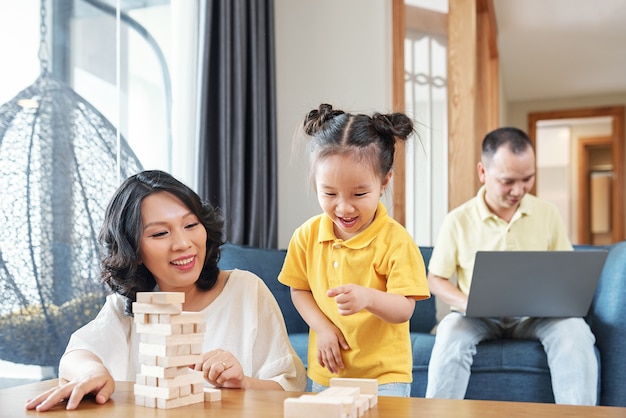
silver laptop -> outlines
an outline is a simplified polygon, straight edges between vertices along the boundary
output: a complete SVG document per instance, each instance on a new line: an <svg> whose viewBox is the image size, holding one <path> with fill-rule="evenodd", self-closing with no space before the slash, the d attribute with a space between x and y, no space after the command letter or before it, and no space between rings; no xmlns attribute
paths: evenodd
<svg viewBox="0 0 626 418"><path fill-rule="evenodd" d="M593 250L559 251L477 251L466 313L467 317L511 317L520 316L543 317L584 317L588 312L608 252L608 250Z"/></svg>

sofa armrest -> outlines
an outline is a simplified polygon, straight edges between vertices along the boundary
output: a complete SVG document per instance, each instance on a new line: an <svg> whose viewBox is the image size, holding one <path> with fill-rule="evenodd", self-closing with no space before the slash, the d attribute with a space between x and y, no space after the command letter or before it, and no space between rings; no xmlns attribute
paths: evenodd
<svg viewBox="0 0 626 418"><path fill-rule="evenodd" d="M433 294L429 299L416 301L414 312L410 320L410 332L419 332L429 334L437 323L436 312L436 301ZM420 246L419 248L427 271L428 264L433 250L433 246Z"/></svg>
<svg viewBox="0 0 626 418"><path fill-rule="evenodd" d="M587 319L596 338L596 344L600 352L601 362L601 395L600 404L612 406L626 406L626 392L623 388L623 383L626 378L626 241L609 246L609 251Z"/></svg>

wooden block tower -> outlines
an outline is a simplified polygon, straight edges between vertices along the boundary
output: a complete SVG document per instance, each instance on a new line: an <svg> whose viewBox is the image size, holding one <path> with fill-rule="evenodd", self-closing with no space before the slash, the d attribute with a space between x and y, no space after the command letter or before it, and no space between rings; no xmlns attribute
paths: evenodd
<svg viewBox="0 0 626 418"><path fill-rule="evenodd" d="M181 311L185 295L181 292L137 292L137 301L132 304L136 329L140 335L139 352L140 373L136 377L136 382L134 386L135 403L142 406L165 409L203 402L207 399L212 401L221 399L219 390L203 387L203 374L199 371L195 371L189 367L202 361L202 348L205 330L205 324L201 313Z"/></svg>

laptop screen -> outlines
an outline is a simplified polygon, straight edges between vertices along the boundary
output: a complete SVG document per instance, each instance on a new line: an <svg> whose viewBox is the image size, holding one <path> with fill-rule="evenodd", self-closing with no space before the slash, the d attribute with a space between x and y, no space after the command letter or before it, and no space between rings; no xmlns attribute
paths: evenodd
<svg viewBox="0 0 626 418"><path fill-rule="evenodd" d="M511 317L520 316L543 317L582 317L587 314L609 250L578 250L576 251L477 251L476 256L466 315L470 317Z"/></svg>

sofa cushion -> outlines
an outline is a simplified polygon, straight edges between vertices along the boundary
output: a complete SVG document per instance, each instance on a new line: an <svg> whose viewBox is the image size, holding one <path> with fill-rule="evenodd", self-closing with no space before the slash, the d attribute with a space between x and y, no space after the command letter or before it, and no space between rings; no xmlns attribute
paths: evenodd
<svg viewBox="0 0 626 418"><path fill-rule="evenodd" d="M295 308L291 299L290 288L280 283L277 279L282 267L287 250L271 249L264 249L227 243L221 247L221 255L218 263L218 267L223 270L230 270L235 269L246 270L254 273L262 279L273 294L279 305L286 323L288 333L308 333L308 326L302 318Z"/></svg>
<svg viewBox="0 0 626 418"><path fill-rule="evenodd" d="M295 351L303 362L304 366L308 369L308 346L309 336L308 332L306 333L295 333L289 334L289 339Z"/></svg>
<svg viewBox="0 0 626 418"><path fill-rule="evenodd" d="M474 359L466 399L480 399L529 401L554 402L551 387L550 375L543 349L540 343L536 341L507 339L494 341L485 341L479 344ZM425 397L430 356L435 340L435 335L412 332L411 337L413 352L413 379L411 396L418 397Z"/></svg>

